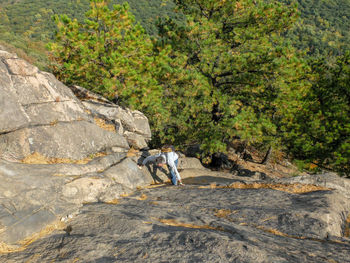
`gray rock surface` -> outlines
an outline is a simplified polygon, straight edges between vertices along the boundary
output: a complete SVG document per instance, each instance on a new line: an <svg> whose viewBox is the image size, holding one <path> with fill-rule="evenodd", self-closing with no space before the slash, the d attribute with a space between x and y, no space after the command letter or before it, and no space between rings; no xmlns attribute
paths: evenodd
<svg viewBox="0 0 350 263"><path fill-rule="evenodd" d="M93 113L85 105L90 102L85 100L83 104L70 89L59 81L51 74L41 71L15 55L4 51L0 51L0 214L0 251L4 251L11 246L15 248L22 247L24 242L43 231L49 226L64 218L75 213L83 204L95 202L112 202L121 195L129 193L137 187L145 185L152 181L150 175L142 173L133 160L126 157L129 147L129 136L124 131L137 135L142 147L146 147L151 135L147 118L140 112L122 108L97 95L90 92L91 101L102 103L104 106L99 105ZM109 123L115 123L116 129L110 129ZM110 109L118 114L108 115Z"/></svg>
<svg viewBox="0 0 350 263"><path fill-rule="evenodd" d="M207 171L205 176L197 179L206 181L206 185L188 184L179 187L169 186L142 189L112 205L99 203L85 205L76 216L67 223L73 228L69 236L63 231L57 231L29 245L26 250L0 256L0 260L8 262L23 262L30 259L34 262L50 262L54 260L61 262L117 262L350 262L350 240L342 234L327 227L329 216L339 213L349 212L349 200L334 208L334 201L345 198L341 194L332 190L321 190L299 194L265 188L249 189L228 188L233 183L246 181L227 174L218 174ZM345 219L334 222L341 228L345 228Z"/></svg>
<svg viewBox="0 0 350 263"><path fill-rule="evenodd" d="M82 102L86 109L93 115L107 120L111 122L115 125L117 132L125 136L130 146L131 146L135 149L142 149L147 147L147 143L151 138L151 132L148 120L146 116L139 111L127 109L119 106L110 102L104 98L85 89L81 87L77 86L70 87L79 99L80 98L83 102Z"/></svg>
<svg viewBox="0 0 350 263"><path fill-rule="evenodd" d="M1 51L0 56L0 101L1 105L0 118L0 158L14 161L18 161L36 152L47 157L56 158L82 159L92 154L114 147L122 147L127 151L129 146L125 138L117 133L105 130L95 124L93 117L86 112L83 105L70 89L54 78L52 74L42 72L33 66L11 54Z"/></svg>

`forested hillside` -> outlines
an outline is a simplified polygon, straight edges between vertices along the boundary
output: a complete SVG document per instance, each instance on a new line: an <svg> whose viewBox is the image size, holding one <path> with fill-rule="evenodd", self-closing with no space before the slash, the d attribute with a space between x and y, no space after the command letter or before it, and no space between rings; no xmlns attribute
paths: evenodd
<svg viewBox="0 0 350 263"><path fill-rule="evenodd" d="M76 18L82 20L85 12L89 9L89 0L0 0L0 40L4 41L24 50L30 55L36 57L39 61L45 58L39 53L44 51L43 45L39 42L45 42L53 37L56 28L51 18L55 14L66 14L70 17ZM341 54L350 47L350 0L279 0L288 4L293 2L297 2L300 13L300 18L293 28L287 32L287 36L298 49L305 51L310 55L325 55L332 54L336 55ZM110 5L127 1L130 5L131 11L149 34L153 35L157 34L156 21L158 17L164 17L168 16L178 20L184 18L173 11L175 5L173 0L113 0ZM39 52L35 52L37 48L39 48Z"/></svg>
<svg viewBox="0 0 350 263"><path fill-rule="evenodd" d="M6 43L25 51L30 57L34 58L34 62L42 68L46 68L47 61L45 53L44 43L52 39L56 30L56 26L52 18L53 15L60 14L65 14L72 18L76 18L81 22L84 18L84 14L89 8L89 0L0 0L0 44L6 45ZM167 16L176 19L180 16L173 11L174 5L172 1L164 0L126 0L130 5L130 9L136 18L142 25L149 34L153 35L157 33L156 22L157 18ZM110 5L121 3L126 2L123 0L112 0Z"/></svg>
<svg viewBox="0 0 350 263"><path fill-rule="evenodd" d="M345 50L349 50L350 46L350 0L297 0L300 13L300 18L297 24L287 34L288 37L292 39L295 46L301 50L306 50L309 55L326 55L330 54L336 55L343 54ZM288 3L293 2L290 0L281 0L281 2Z"/></svg>

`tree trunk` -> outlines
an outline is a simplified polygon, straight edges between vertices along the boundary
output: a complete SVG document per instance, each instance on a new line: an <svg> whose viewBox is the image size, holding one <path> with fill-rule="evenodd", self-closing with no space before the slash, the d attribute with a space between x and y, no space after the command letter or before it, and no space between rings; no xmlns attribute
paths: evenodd
<svg viewBox="0 0 350 263"><path fill-rule="evenodd" d="M261 164L266 165L270 158L272 150L272 148L270 145L269 148L263 159L260 163Z"/></svg>

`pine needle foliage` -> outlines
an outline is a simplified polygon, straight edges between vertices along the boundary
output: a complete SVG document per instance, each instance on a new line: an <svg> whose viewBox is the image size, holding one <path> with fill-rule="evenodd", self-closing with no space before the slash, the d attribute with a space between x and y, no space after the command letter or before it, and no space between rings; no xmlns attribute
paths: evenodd
<svg viewBox="0 0 350 263"><path fill-rule="evenodd" d="M160 22L160 28L161 44L170 44L173 48L173 56L183 61L183 68L187 77L186 81L175 83L174 87L170 89L168 97L175 99L177 103L169 103L171 115L177 117L172 119L169 128L172 139L179 144L200 143L204 154L210 155L215 152L225 152L227 143L237 137L251 144L269 145L278 145L278 122L280 118L278 109L281 105L281 97L291 90L298 89L302 84L299 80L300 76L304 71L305 64L295 56L293 49L284 42L281 33L292 25L298 15L295 7L263 1L237 0L230 1L220 0L176 0L177 10L184 13L187 17L186 24L183 26L170 19Z"/></svg>
<svg viewBox="0 0 350 263"><path fill-rule="evenodd" d="M166 112L162 111L162 99L163 89L156 77L165 75L168 70L168 48L164 46L163 50L155 50L152 41L140 24L135 22L133 15L129 11L129 4L115 5L110 9L108 5L109 1L101 0L90 0L90 10L86 13L84 22L80 22L76 19L72 19L64 15L53 17L57 25L56 41L48 46L51 53L51 68L53 72L60 80L69 85L73 84L82 86L113 100L117 100L119 104L144 111L150 118L155 127L160 124L160 115L166 116Z"/></svg>
<svg viewBox="0 0 350 263"><path fill-rule="evenodd" d="M293 96L289 97L289 105L300 105L297 107L286 107L284 114L285 117L282 122L283 140L283 144L287 146L287 150L293 157L302 161L306 167L311 163L315 167L328 168L349 176L350 174L350 65L350 51L345 54L335 59L323 58L317 59L310 62L311 68L310 76L311 86L305 92L303 97Z"/></svg>

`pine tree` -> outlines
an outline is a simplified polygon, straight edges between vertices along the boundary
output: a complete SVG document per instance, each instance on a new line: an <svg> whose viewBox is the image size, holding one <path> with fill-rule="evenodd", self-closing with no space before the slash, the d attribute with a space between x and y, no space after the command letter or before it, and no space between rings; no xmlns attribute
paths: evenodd
<svg viewBox="0 0 350 263"><path fill-rule="evenodd" d="M119 104L144 111L150 118L151 122L161 124L160 114L166 119L166 113L163 109L162 102L163 88L158 82L157 78L166 74L169 70L168 66L167 46L160 50L155 50L151 40L139 23L135 23L135 19L129 11L128 3L121 5L114 5L111 10L108 6L109 1L101 0L90 0L90 10L86 13L84 22L79 22L75 19L70 19L66 15L58 16L54 18L58 28L56 35L56 42L49 45L53 62L51 66L54 73L60 80L69 85L73 84L82 86L100 94L110 99L117 99Z"/></svg>
<svg viewBox="0 0 350 263"><path fill-rule="evenodd" d="M277 145L278 121L282 116L277 116L281 96L301 84L298 80L303 71L304 63L295 56L293 49L286 44L280 34L292 25L297 15L295 7L263 1L237 0L232 1L218 0L175 0L179 12L183 12L187 16L186 25L179 25L170 19L160 23L160 29L161 43L170 43L174 49L173 56L184 62L183 66L186 79L175 83L169 93L172 116L176 116L169 127L169 131L173 136L173 140L179 143L200 143L205 153L212 153L226 150L226 143L234 138L239 138L251 144L269 145Z"/></svg>
<svg viewBox="0 0 350 263"><path fill-rule="evenodd" d="M349 52L343 56L338 57L334 62L328 58L321 58L310 62L311 67L310 78L312 85L305 90L304 94L301 98L297 92L288 98L289 106L285 108L283 121L282 119L283 142L287 147L288 152L295 158L316 167L332 169L348 175L350 174L350 65L350 54ZM298 105L296 108L289 105Z"/></svg>

